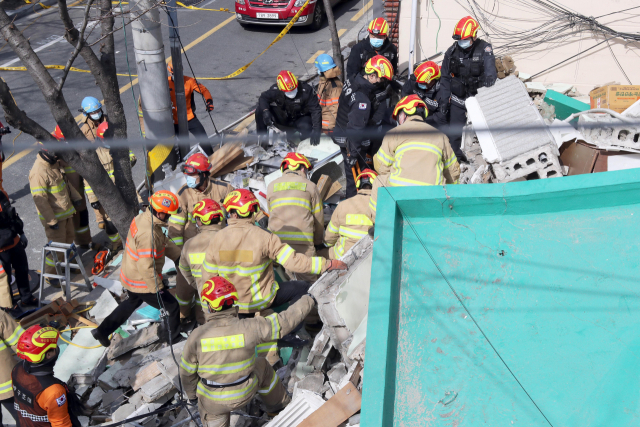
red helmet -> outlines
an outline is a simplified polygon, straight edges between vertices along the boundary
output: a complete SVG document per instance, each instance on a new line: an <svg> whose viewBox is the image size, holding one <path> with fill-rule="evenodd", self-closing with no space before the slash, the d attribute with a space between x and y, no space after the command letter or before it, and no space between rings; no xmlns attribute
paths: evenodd
<svg viewBox="0 0 640 427"><path fill-rule="evenodd" d="M17 354L22 359L32 363L40 363L44 360L46 352L51 349L56 349L59 336L59 332L54 327L43 327L39 325L33 325L23 332L18 341L17 346Z"/></svg>
<svg viewBox="0 0 640 427"><path fill-rule="evenodd" d="M102 139L104 139L104 135L107 130L108 130L109 126L107 121L105 120L98 126L97 131L97 136Z"/></svg>
<svg viewBox="0 0 640 427"><path fill-rule="evenodd" d="M453 36L452 36L454 40L462 40L470 38L476 36L477 32L480 27L478 22L473 18L470 15L461 19L457 24L454 30Z"/></svg>
<svg viewBox="0 0 640 427"><path fill-rule="evenodd" d="M393 112L392 118L395 120L402 109L408 115L415 115L419 108L423 108L425 117L428 115L428 110L425 102L416 94L412 94L401 99L396 105Z"/></svg>
<svg viewBox="0 0 640 427"><path fill-rule="evenodd" d="M227 212L234 210L241 216L245 217L249 216L255 206L255 212L259 211L259 203L256 197L251 191L244 189L238 189L229 193L225 198L223 204Z"/></svg>
<svg viewBox="0 0 640 427"><path fill-rule="evenodd" d="M420 64L415 68L414 73L417 83L428 84L435 80L440 79L441 75L441 70L439 65L432 61L427 61Z"/></svg>
<svg viewBox="0 0 640 427"><path fill-rule="evenodd" d="M394 74L394 70L392 65L390 61L385 57L381 55L376 55L368 61L365 65L365 74L371 74L375 73L381 78L385 78L391 81Z"/></svg>
<svg viewBox="0 0 640 427"><path fill-rule="evenodd" d="M64 140L64 136L59 126L57 124L56 126L53 133L51 134L59 141Z"/></svg>
<svg viewBox="0 0 640 427"><path fill-rule="evenodd" d="M362 170L360 174L356 177L356 183L355 181L356 187L358 189L363 185L368 184L373 185L373 182L378 175L378 173L371 169L367 168L367 169Z"/></svg>
<svg viewBox="0 0 640 427"><path fill-rule="evenodd" d="M224 215L222 209L218 203L211 199L205 199L195 204L192 215L195 218L200 218L203 224L208 225L211 223L212 219L219 218L217 219L222 219Z"/></svg>
<svg viewBox="0 0 640 427"><path fill-rule="evenodd" d="M190 156L186 161L182 167L183 172L187 175L194 175L207 172L210 170L210 163L208 157L201 153L197 153Z"/></svg>
<svg viewBox="0 0 640 427"><path fill-rule="evenodd" d="M202 301L207 303L212 310L219 311L226 305L232 305L239 300L237 290L233 284L223 277L218 276L214 276L203 285L201 296Z"/></svg>
<svg viewBox="0 0 640 427"><path fill-rule="evenodd" d="M290 92L294 90L298 87L298 81L295 75L289 71L283 70L278 74L277 79L277 85L278 89L284 92Z"/></svg>
<svg viewBox="0 0 640 427"><path fill-rule="evenodd" d="M179 213L179 203L178 199L174 193L165 190L161 190L154 193L149 199L150 204L156 212L171 214Z"/></svg>
<svg viewBox="0 0 640 427"><path fill-rule="evenodd" d="M307 167L307 170L312 170L313 167L308 159L304 155L290 151L281 163L281 170L283 173L285 169L296 170L301 166Z"/></svg>
<svg viewBox="0 0 640 427"><path fill-rule="evenodd" d="M384 18L380 17L371 21L368 27L368 33L379 36L385 36L388 34L389 26L387 22Z"/></svg>

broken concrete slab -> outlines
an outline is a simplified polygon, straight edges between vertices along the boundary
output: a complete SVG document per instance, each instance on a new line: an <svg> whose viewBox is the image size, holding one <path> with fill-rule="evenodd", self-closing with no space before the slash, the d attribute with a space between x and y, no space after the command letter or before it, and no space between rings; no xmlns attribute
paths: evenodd
<svg viewBox="0 0 640 427"><path fill-rule="evenodd" d="M629 152L640 153L640 126L636 126L634 118L628 118L614 112L610 114L604 113L593 113L587 112L580 115L578 119L578 130L583 136L583 140L601 149L625 151Z"/></svg>
<svg viewBox="0 0 640 427"><path fill-rule="evenodd" d="M102 396L102 401L100 407L106 413L110 414L116 410L120 406L125 402L126 398L122 389L116 389L118 390L113 390L106 393Z"/></svg>
<svg viewBox="0 0 640 427"><path fill-rule="evenodd" d="M173 359L164 359L164 360L157 362L159 370L161 371L163 377L172 383L175 388L178 389L180 388L179 372L179 367Z"/></svg>
<svg viewBox="0 0 640 427"><path fill-rule="evenodd" d="M329 380L336 383L336 386L340 382L345 375L347 375L347 368L345 362L340 362L335 365L327 372L327 376Z"/></svg>
<svg viewBox="0 0 640 427"><path fill-rule="evenodd" d="M161 375L161 371L159 365L157 361L153 361L153 362L145 366L137 372L133 378L131 385L134 391L138 390L145 384L160 375Z"/></svg>
<svg viewBox="0 0 640 427"><path fill-rule="evenodd" d="M134 356L127 361L119 370L114 373L113 377L114 381L118 382L119 387L125 388L130 386L132 379L141 368L140 363L143 357L141 356Z"/></svg>
<svg viewBox="0 0 640 427"><path fill-rule="evenodd" d="M509 182L535 174L540 179L563 177L563 170L560 164L559 157L559 152L555 142L542 146L503 162L493 164L492 167L497 182Z"/></svg>
<svg viewBox="0 0 640 427"><path fill-rule="evenodd" d="M324 385L324 374L320 372L316 372L306 376L300 381L295 384L294 391L294 397L296 394L296 390L305 390L313 392L317 394L322 394L324 391L323 387Z"/></svg>
<svg viewBox="0 0 640 427"><path fill-rule="evenodd" d="M142 385L140 391L144 401L147 403L151 403L156 401L164 397L168 394L172 394L174 392L175 388L172 382L163 375L161 375L156 377L150 381Z"/></svg>
<svg viewBox="0 0 640 427"><path fill-rule="evenodd" d="M300 390L297 395L286 408L282 411L270 422L265 427L295 427L297 426L325 403L324 399L320 396L312 392L305 390Z"/></svg>
<svg viewBox="0 0 640 427"><path fill-rule="evenodd" d="M117 343L118 344L109 348L109 359L112 360L134 349L147 346L160 340L159 334L160 328L160 324L154 324L147 328L139 330L133 333L128 337Z"/></svg>
<svg viewBox="0 0 640 427"><path fill-rule="evenodd" d="M104 396L105 392L99 387L95 387L91 393L86 403L91 409L96 408L102 401L102 397Z"/></svg>
<svg viewBox="0 0 640 427"><path fill-rule="evenodd" d="M324 326L321 331L317 334L315 338L307 359L307 365L312 367L317 370L320 370L326 359L332 347L330 340L330 334L328 327Z"/></svg>
<svg viewBox="0 0 640 427"><path fill-rule="evenodd" d="M118 296L122 296L123 288L120 281L116 280L99 277L94 277L94 282L98 285Z"/></svg>
<svg viewBox="0 0 640 427"><path fill-rule="evenodd" d="M58 359L54 367L54 376L64 382L68 382L73 374L78 385L85 384L93 384L104 370L106 363L104 356L108 350L100 345L93 337L90 329L80 329L72 340L74 344L85 347L89 347L100 346L97 348L82 348L70 345Z"/></svg>
<svg viewBox="0 0 640 427"><path fill-rule="evenodd" d="M90 315L95 318L96 322L99 324L117 308L118 303L112 295L111 293L105 290L102 290L100 295L97 299L95 305L89 312ZM100 289L98 288L88 295L90 295Z"/></svg>
<svg viewBox="0 0 640 427"><path fill-rule="evenodd" d="M166 346L159 349L145 356L141 363L143 365L145 365L152 361L159 361L167 358L168 357L172 357L172 349L173 347L173 354L175 354L176 359L180 359L186 340L173 345L172 347Z"/></svg>
<svg viewBox="0 0 640 427"><path fill-rule="evenodd" d="M122 364L120 362L116 362L98 377L98 384L103 390L108 391L114 390L120 387L118 383L114 378L114 375L122 368Z"/></svg>

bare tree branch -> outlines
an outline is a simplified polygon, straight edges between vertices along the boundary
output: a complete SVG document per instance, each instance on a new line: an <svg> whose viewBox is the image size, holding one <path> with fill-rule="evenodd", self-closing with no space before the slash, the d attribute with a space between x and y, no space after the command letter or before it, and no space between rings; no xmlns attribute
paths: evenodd
<svg viewBox="0 0 640 427"><path fill-rule="evenodd" d="M84 17L77 44L75 49L71 56L68 60L64 70L57 87L58 91L62 91L63 86L70 71L70 69L85 43L84 34L89 21L89 15L91 6L94 0L89 0L85 8Z"/></svg>
<svg viewBox="0 0 640 427"><path fill-rule="evenodd" d="M33 136L40 141L55 141L55 138L44 128L36 122L29 118L26 113L17 106L8 86L4 80L0 77L0 104L5 112L5 118L7 123L13 127Z"/></svg>

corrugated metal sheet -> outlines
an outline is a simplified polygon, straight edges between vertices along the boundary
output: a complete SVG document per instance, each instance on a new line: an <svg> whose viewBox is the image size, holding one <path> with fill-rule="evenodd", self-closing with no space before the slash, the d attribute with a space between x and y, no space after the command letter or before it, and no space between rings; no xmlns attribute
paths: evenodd
<svg viewBox="0 0 640 427"><path fill-rule="evenodd" d="M326 402L317 394L306 390L297 390L295 397L290 404L271 421L265 427L296 427L305 419L311 415L316 410Z"/></svg>

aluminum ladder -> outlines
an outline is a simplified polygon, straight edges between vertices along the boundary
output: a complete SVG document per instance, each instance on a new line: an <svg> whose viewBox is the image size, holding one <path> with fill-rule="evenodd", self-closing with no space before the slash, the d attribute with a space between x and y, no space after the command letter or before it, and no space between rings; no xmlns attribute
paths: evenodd
<svg viewBox="0 0 640 427"><path fill-rule="evenodd" d="M54 278L60 280L61 286L63 281L66 286L66 302L71 301L71 285L80 286L84 285L81 283L71 282L71 268L80 269L84 279L86 288L90 293L93 289L91 283L87 275L83 264L80 259L80 263L71 263L79 255L78 250L75 244L67 244L50 241L42 248L42 259L38 303L40 309L43 292L45 278ZM45 274L46 262L46 257L47 253L51 253L55 264L57 274ZM58 253L64 254L64 262L58 261ZM62 275L60 269L64 265L64 275Z"/></svg>

